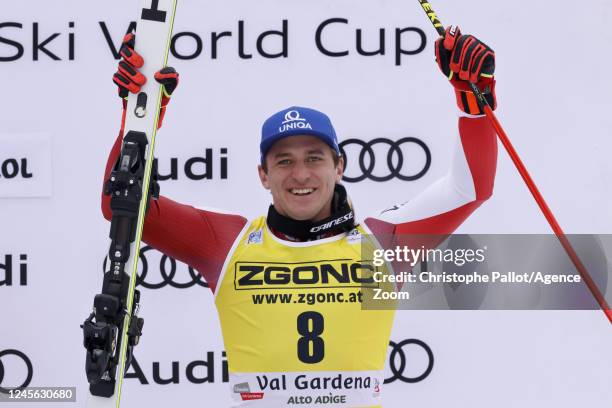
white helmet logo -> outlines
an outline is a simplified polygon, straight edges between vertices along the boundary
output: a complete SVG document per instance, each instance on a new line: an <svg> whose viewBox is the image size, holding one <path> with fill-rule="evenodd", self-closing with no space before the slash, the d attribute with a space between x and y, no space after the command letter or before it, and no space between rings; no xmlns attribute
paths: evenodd
<svg viewBox="0 0 612 408"><path fill-rule="evenodd" d="M306 121L306 119L300 117L300 113L299 112L295 110L290 110L292 111L288 111L285 115L285 121L281 122L284 124L289 122L300 121Z"/></svg>

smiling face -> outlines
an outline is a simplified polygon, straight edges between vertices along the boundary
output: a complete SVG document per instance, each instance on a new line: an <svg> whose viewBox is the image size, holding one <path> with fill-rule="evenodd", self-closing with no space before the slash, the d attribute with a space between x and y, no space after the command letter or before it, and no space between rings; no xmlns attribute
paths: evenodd
<svg viewBox="0 0 612 408"><path fill-rule="evenodd" d="M309 220L315 222L331 216L331 205L335 184L342 180L343 166L342 157L335 163L334 154L328 145L316 137L305 135L287 137L276 142L270 149L265 158L267 171L260 165L258 169L262 185L271 192L273 199L273 205L278 213L296 220Z"/></svg>

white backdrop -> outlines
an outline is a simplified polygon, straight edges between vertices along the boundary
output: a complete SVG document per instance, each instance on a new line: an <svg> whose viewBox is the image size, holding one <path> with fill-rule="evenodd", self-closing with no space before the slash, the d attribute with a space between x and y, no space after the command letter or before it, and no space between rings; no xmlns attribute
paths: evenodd
<svg viewBox="0 0 612 408"><path fill-rule="evenodd" d="M341 139L358 139L417 137L426 143L432 154L431 168L419 181L364 182L346 185L361 216L412 196L446 172L457 133L454 95L433 61L435 33L415 0L332 1L210 1L180 0L174 33L195 33L203 41L200 55L192 59L169 58L181 75L181 83L170 105L156 148L161 174L169 174L172 157L178 161L178 178L160 183L164 195L199 206L212 206L253 216L264 212L271 199L256 177L260 124L270 114L289 105L312 106L330 114ZM3 85L0 106L0 175L0 350L18 349L33 362L32 386L77 386L79 407L85 399L84 351L79 325L89 313L94 294L101 290L101 262L106 251L108 227L99 210L103 166L120 124L120 105L111 77L117 66L104 34L106 30L116 48L136 11L137 1L111 0L100 2L27 0L0 4L0 70ZM513 2L439 0L432 4L444 23L457 23L493 47L497 54L499 117L566 233L612 233L612 165L609 160L612 112L608 26L612 23L612 4L608 0ZM416 384L393 381L385 390L385 407L424 406L546 406L603 405L612 402L610 326L600 312L398 312L392 341L412 338L424 341L433 351L435 362L431 375ZM127 378L123 395L124 406L228 406L229 393L222 381L222 342L210 292L204 287L143 289L142 298L145 333L135 353L148 385ZM458 231L474 233L542 233L550 230L501 146L495 193ZM271 59L260 56L255 43L262 32L281 29L287 20L287 57ZM395 59L396 29L418 28L427 35L425 51ZM202 157L211 148L214 172L211 180L190 180L182 167L189 158ZM13 356L3 356L1 387L20 383L27 374L24 364ZM215 372L211 382L196 384L189 380L186 369L190 362L210 359ZM349 56L331 58L316 47L315 34L320 24L331 18L347 18L348 24L329 24L322 34L323 45L333 51L349 50ZM425 352L408 345L406 376L418 376L428 364ZM366 51L377 48L378 29L384 29L386 54L366 57L356 53L356 30L361 28ZM418 171L424 159L419 149L407 151L406 173ZM175 50L182 56L196 51L193 34L179 38ZM414 30L400 36L403 49L415 50L422 42ZM282 51L279 36L269 36L262 45L269 54ZM178 368L178 384L156 385L155 370L162 379L172 377L173 361ZM211 32L232 31L218 42L217 58L212 58ZM243 23L246 59L239 56L239 20ZM176 281L188 280L187 267L179 264ZM161 257L150 250L145 256L154 267ZM220 177L221 156L227 161L227 178ZM204 378L207 371L201 363L192 374ZM12 285L5 284L8 269L12 269Z"/></svg>

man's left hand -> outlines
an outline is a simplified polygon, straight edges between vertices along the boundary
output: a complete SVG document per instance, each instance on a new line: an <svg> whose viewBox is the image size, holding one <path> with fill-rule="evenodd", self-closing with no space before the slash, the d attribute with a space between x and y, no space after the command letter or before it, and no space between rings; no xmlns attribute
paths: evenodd
<svg viewBox="0 0 612 408"><path fill-rule="evenodd" d="M475 99L468 82L475 83L485 96L492 109L496 108L495 83L494 77L495 67L495 52L487 45L472 35L462 35L458 26L451 26L446 29L445 35L437 40L435 46L436 60L440 69L449 80L456 90L458 107L465 112L471 114L482 114L475 104Z"/></svg>

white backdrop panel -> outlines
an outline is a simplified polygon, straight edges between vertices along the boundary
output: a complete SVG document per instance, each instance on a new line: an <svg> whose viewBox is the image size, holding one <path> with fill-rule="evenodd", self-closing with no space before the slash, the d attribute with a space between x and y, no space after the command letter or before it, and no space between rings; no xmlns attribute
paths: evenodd
<svg viewBox="0 0 612 408"><path fill-rule="evenodd" d="M346 184L361 217L395 202L406 201L447 171L456 134L456 112L452 90L438 71L433 60L434 33L416 1L383 0L287 1L212 1L180 0L175 27L177 53L184 56L197 51L197 38L201 40L201 53L192 59L169 58L181 75L181 83L171 103L156 146L161 173L169 175L173 159L177 164L177 178L161 182L162 193L179 201L226 209L253 217L265 211L271 199L256 177L260 124L270 114L289 105L312 106L330 114L341 140L416 137L426 143L432 154L431 168L417 181L362 182ZM100 2L28 0L2 3L0 21L0 67L3 95L0 101L0 134L47 134L45 145L51 168L32 167L32 180L46 185L42 198L0 198L0 282L11 269L13 284L0 286L0 350L19 349L31 359L34 368L31 386L78 386L78 407L84 401L86 382L80 324L89 311L93 297L101 288L101 263L106 250L108 225L99 212L103 168L120 123L120 105L111 77L117 66L107 36L117 48L138 6L122 0ZM612 83L607 80L610 62L608 28L612 22L612 3L606 0L517 2L461 1L440 0L432 3L444 23L457 23L492 46L497 54L499 118L567 233L612 233L612 165L609 161ZM600 405L612 402L610 326L599 312L399 312L391 340L420 339L432 348L436 364L428 377L414 385L395 381L386 387L385 407L495 404L499 407ZM147 386L135 378L125 380L124 406L227 406L230 398L223 380L222 342L211 296L206 288L196 286L186 289L143 290L144 336L135 353ZM495 195L460 228L461 233L542 233L550 230L500 145ZM212 179L188 179L183 164L195 156L212 162ZM21 361L3 356L4 387L20 382L27 374ZM426 354L417 347L408 346L406 376L418 376L427 365ZM269 54L286 51L287 58L265 58L257 51L257 39L263 32L282 29L286 23L286 50L279 35L268 35L262 45ZM413 28L400 37L403 49L414 50L422 43L414 28L427 34L424 51L396 59L396 29ZM357 29L362 31L364 50L377 49L379 29L384 29L385 55L365 57L356 52ZM325 26L320 41L329 50L350 52L346 57L325 56L316 45L316 29L331 17L349 20ZM413 172L423 165L422 151L408 148L405 172ZM173 361L178 365L179 384L156 384L156 370L162 379L172 377ZM0 192L31 179L0 177ZM152 279L159 278L159 255L148 252ZM0 162L16 144L0 137ZM214 59L211 34L231 31L232 35L219 40ZM211 382L196 384L188 378L188 365L197 360L191 380L210 376ZM177 280L189 279L185 265L177 265ZM243 58L239 51L239 30L243 30ZM374 171L384 171L384 155ZM40 145L24 156L35 158Z"/></svg>

